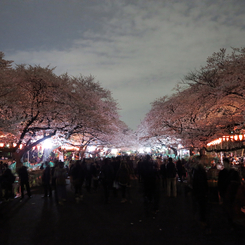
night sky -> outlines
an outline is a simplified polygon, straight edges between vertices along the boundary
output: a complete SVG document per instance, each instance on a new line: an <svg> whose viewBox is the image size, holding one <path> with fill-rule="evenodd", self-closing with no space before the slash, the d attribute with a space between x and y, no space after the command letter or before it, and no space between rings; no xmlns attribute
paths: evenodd
<svg viewBox="0 0 245 245"><path fill-rule="evenodd" d="M229 54L232 46L238 48L245 46L245 1L241 0L228 1L224 0L182 0L178 1L150 0L139 1L115 0L17 0L0 0L0 51L5 52L5 59L13 60L17 64L26 64L56 67L55 71L58 75L67 72L71 75L77 76L81 74L86 76L91 74L102 86L112 91L112 95L119 102L121 119L134 130L150 109L150 103L156 99L165 95L171 95L176 84L181 81L188 72L198 69L206 63L206 59L221 48L226 48Z"/></svg>

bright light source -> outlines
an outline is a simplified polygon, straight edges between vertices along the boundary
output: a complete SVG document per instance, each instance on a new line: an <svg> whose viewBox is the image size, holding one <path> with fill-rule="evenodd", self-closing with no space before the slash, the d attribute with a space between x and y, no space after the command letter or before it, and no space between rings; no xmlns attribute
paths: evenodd
<svg viewBox="0 0 245 245"><path fill-rule="evenodd" d="M152 148L149 147L145 148L145 151L148 153L152 152L151 151L151 149Z"/></svg>
<svg viewBox="0 0 245 245"><path fill-rule="evenodd" d="M117 154L117 152L118 150L113 148L112 150L111 148L111 153L113 154Z"/></svg>
<svg viewBox="0 0 245 245"><path fill-rule="evenodd" d="M95 151L96 147L97 146L88 146L88 151L91 152Z"/></svg>
<svg viewBox="0 0 245 245"><path fill-rule="evenodd" d="M144 153L144 151L141 147L141 149L139 149L139 153L142 153L140 154Z"/></svg>
<svg viewBox="0 0 245 245"><path fill-rule="evenodd" d="M42 142L43 148L50 149L51 148L53 144L51 139L46 139L46 140Z"/></svg>

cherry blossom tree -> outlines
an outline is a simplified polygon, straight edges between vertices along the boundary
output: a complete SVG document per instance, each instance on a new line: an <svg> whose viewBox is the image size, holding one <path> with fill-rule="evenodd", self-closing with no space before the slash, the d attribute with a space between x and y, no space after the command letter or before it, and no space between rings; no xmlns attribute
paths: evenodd
<svg viewBox="0 0 245 245"><path fill-rule="evenodd" d="M172 125L167 116L166 117L167 120L164 122L162 122L165 110L160 110L162 109L161 104L161 102L164 102L166 98L165 97L161 99L156 101L152 104L152 108L145 118L138 127L137 132L136 130L137 134L138 142L143 146L151 146L149 147L153 148L156 146L164 147L172 149L175 155L177 155L177 150L178 146L181 142L181 141L175 131L175 127L172 127ZM166 125L170 125L171 127L166 126ZM166 123L165 127L164 123Z"/></svg>
<svg viewBox="0 0 245 245"><path fill-rule="evenodd" d="M195 114L196 121L201 134L198 138L205 145L209 140L225 134L230 134L236 131L241 132L244 128L245 96L244 98L245 88L245 48L241 49L233 49L233 51L230 55L226 53L226 49L221 49L220 52L214 54L207 59L207 65L198 71L192 72L185 77L183 84L187 84L193 92L189 91L191 96L197 96L191 105L195 105L198 109ZM192 137L196 137L194 133Z"/></svg>
<svg viewBox="0 0 245 245"><path fill-rule="evenodd" d="M244 98L245 88L245 48L241 49L233 49L232 55L226 54L226 50L222 49L207 59L207 64L199 70L191 72L186 76L182 82L176 89L176 93L169 97L165 96L153 102L151 110L146 116L145 121L148 126L148 132L149 136L169 136L179 138L187 145L200 147L205 146L208 141L225 134L230 134L231 132L244 130L244 122L245 102Z"/></svg>
<svg viewBox="0 0 245 245"><path fill-rule="evenodd" d="M1 112L0 128L5 133L11 133L12 137L6 139L16 143L14 148L15 157L18 163L25 152L46 139L51 137L56 134L57 131L62 130L66 127L67 115L66 111L67 107L61 99L62 95L61 79L53 73L53 69L48 68L50 67L43 68L39 66L28 66L20 65L11 71L12 78L8 79L8 83L4 84L1 83L1 94L0 98ZM24 146L20 151L19 149L20 144Z"/></svg>
<svg viewBox="0 0 245 245"><path fill-rule="evenodd" d="M71 142L72 136L78 135L83 137L83 141L90 142L95 139L99 139L102 135L113 131L118 126L119 118L117 104L112 97L110 91L103 89L98 82L94 82L93 76L85 77L70 77L66 74L59 76L55 75L54 69L49 67L43 68L39 66L35 66L17 65L15 68L9 67L10 62L3 60L3 54L0 60L0 73L1 79L0 84L1 88L0 97L0 129L6 137L6 141L10 141L17 144L13 148L14 154L18 165L23 154L46 139L53 137L64 142ZM20 151L19 147L20 145L24 146Z"/></svg>
<svg viewBox="0 0 245 245"><path fill-rule="evenodd" d="M103 145L107 144L112 145L118 145L123 136L123 131L128 128L125 123L120 120L118 112L118 106L116 102L112 97L110 91L101 87L99 83L93 82L94 78L92 76L84 78L82 76L78 78L74 77L68 77L66 74L65 79L69 80L71 84L73 84L73 88L72 94L74 103L71 109L73 117L70 117L71 122L69 128L65 131L64 138L65 142L79 147L83 154L89 144Z"/></svg>

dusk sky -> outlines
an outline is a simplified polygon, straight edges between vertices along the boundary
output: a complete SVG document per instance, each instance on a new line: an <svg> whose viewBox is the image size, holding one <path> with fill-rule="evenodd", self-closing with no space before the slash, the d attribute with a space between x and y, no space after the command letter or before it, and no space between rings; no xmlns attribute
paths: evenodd
<svg viewBox="0 0 245 245"><path fill-rule="evenodd" d="M156 99L165 95L171 95L175 86L189 72L205 64L207 57L225 47L230 54L232 47L245 47L245 0L239 0L178 0L82 0L0 0L0 51L5 52L5 59L12 60L17 64L26 64L56 67L55 73L59 75L66 72L70 75L77 76L81 74L86 76L91 74L105 88L109 89L121 108L120 112L121 118L130 128L136 129L151 107L150 103Z"/></svg>

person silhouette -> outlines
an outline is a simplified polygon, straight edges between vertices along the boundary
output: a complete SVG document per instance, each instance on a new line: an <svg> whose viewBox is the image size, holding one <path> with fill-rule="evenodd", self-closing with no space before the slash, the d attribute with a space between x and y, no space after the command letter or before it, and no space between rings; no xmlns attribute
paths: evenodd
<svg viewBox="0 0 245 245"><path fill-rule="evenodd" d="M27 167L23 165L21 165L23 166L18 169L18 173L20 181L21 191L21 201L24 197L24 191L26 187L27 194L30 199L32 197L31 194L29 182L29 175L27 169Z"/></svg>
<svg viewBox="0 0 245 245"><path fill-rule="evenodd" d="M230 162L228 158L224 158L223 161L224 165L224 169L219 172L218 179L218 189L221 200L221 202L223 206L223 211L228 221L228 223L231 229L235 228L234 220L233 222L234 216L234 204L236 196L236 194L241 183L241 181L239 173L233 168L231 168L231 166Z"/></svg>
<svg viewBox="0 0 245 245"><path fill-rule="evenodd" d="M44 198L48 196L48 197L52 197L52 193L51 180L51 170L50 165L48 161L46 161L45 164L45 168L42 175L42 181L44 189L44 196L43 196Z"/></svg>

